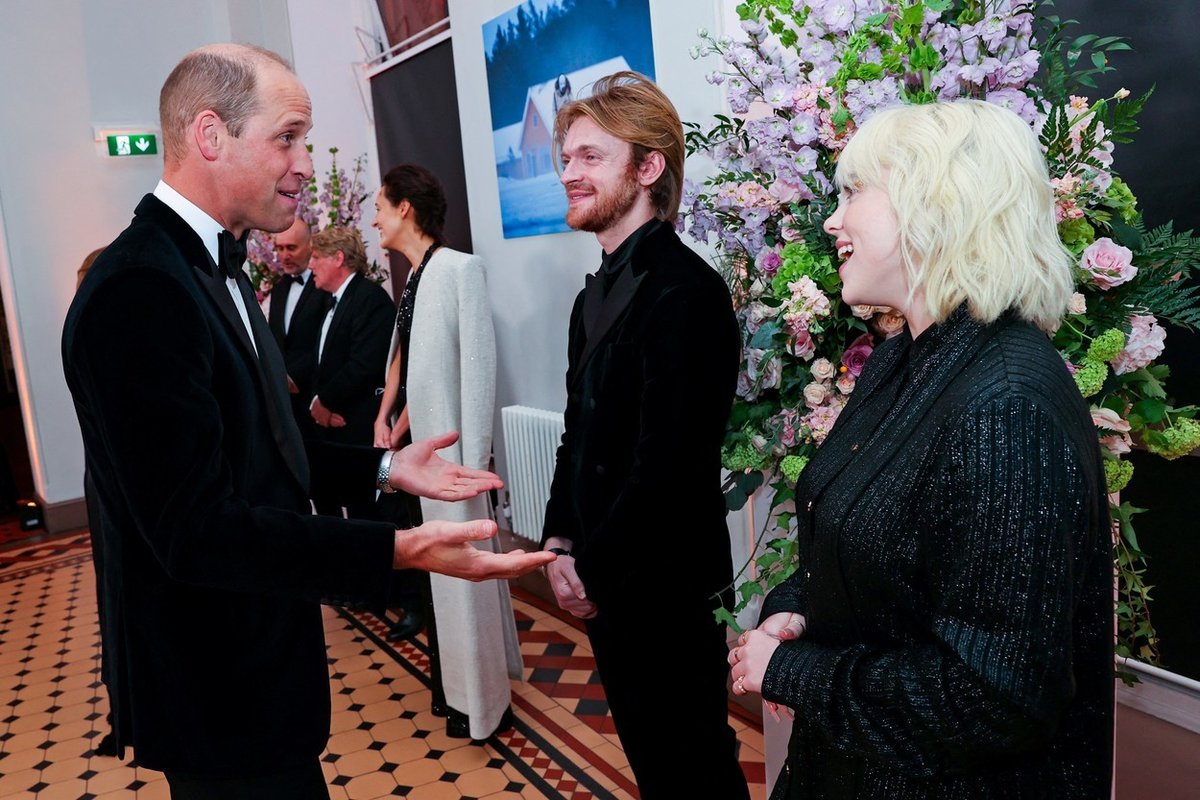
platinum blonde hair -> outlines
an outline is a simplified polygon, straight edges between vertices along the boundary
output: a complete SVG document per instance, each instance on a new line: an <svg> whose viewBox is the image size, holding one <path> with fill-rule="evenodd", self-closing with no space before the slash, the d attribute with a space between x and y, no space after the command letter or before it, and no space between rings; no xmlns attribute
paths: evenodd
<svg viewBox="0 0 1200 800"><path fill-rule="evenodd" d="M1074 287L1072 270L1074 259L1061 243L1056 224L1053 193L1043 153L1029 125L1011 111L975 99L931 104L897 106L876 114L859 129L840 156L835 177L838 188L874 186L886 190L898 218L903 260L912 297L921 288L932 319L942 322L965 300L974 319L987 324L1012 308L1022 318L1047 331L1057 327Z"/></svg>

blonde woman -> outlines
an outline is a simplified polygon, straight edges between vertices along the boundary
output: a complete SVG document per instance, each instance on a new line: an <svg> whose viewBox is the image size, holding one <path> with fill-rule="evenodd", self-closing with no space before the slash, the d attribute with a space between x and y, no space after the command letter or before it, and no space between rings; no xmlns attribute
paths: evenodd
<svg viewBox="0 0 1200 800"><path fill-rule="evenodd" d="M1071 261L1057 239L1051 187L1039 145L1029 127L1011 112L977 100L889 109L865 123L838 159L840 205L824 226L839 248L844 301L900 308L909 328L874 349L847 407L796 485L800 563L795 575L766 598L761 624L730 651L735 693L756 693L795 712L787 765L771 798L847 796L873 798L1108 797L1111 777L1113 692L1112 580L1107 506L1099 448L1086 404L1044 331L1057 325L1072 290Z"/></svg>

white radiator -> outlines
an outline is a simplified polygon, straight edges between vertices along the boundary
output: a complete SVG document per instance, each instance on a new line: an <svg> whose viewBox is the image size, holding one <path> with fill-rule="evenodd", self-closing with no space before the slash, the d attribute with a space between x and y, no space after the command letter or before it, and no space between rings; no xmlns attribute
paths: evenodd
<svg viewBox="0 0 1200 800"><path fill-rule="evenodd" d="M508 488L512 511L512 526L514 532L535 541L540 539L555 466L555 457L564 429L564 414L519 405L501 408L502 422L508 471Z"/></svg>

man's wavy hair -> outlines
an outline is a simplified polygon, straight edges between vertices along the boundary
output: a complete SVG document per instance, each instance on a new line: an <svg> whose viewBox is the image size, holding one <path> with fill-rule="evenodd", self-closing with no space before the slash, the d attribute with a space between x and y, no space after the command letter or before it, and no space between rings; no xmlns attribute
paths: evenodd
<svg viewBox="0 0 1200 800"><path fill-rule="evenodd" d="M344 256L344 265L351 270L358 273L364 272L368 265L364 243L358 230L348 227L328 227L313 235L311 241L311 246L314 253L322 257L329 257L340 251Z"/></svg>
<svg viewBox="0 0 1200 800"><path fill-rule="evenodd" d="M671 101L649 78L637 72L621 71L599 79L592 85L592 93L587 97L569 102L560 109L555 120L554 141L554 161L560 168L562 147L570 125L581 116L586 116L607 133L632 145L633 164L636 168L652 150L663 154L666 165L664 172L649 190L656 218L668 222L675 222L681 197L685 154L684 135L679 117Z"/></svg>

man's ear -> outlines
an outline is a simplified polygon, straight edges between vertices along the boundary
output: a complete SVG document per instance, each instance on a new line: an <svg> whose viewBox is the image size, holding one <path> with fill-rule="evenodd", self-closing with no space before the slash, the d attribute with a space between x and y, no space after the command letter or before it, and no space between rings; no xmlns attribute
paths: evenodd
<svg viewBox="0 0 1200 800"><path fill-rule="evenodd" d="M228 135L226 126L217 113L208 109L198 114L194 119L189 132L194 143L202 157L208 161L215 161L219 154L223 138Z"/></svg>
<svg viewBox="0 0 1200 800"><path fill-rule="evenodd" d="M646 187L653 185L666 170L665 158L661 152L652 150L647 153L637 167L637 178L640 185Z"/></svg>

